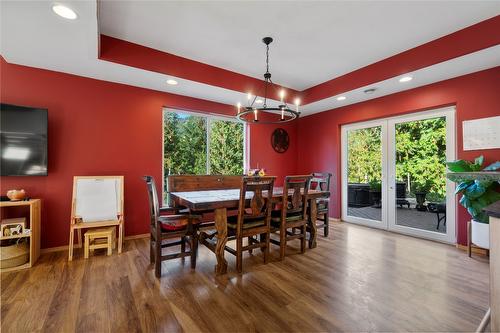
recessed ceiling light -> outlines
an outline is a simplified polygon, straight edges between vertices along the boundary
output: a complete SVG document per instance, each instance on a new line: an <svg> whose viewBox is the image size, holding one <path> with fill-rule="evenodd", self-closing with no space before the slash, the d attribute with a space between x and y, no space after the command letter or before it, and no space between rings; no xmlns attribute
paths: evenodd
<svg viewBox="0 0 500 333"><path fill-rule="evenodd" d="M402 83L411 81L413 78L410 76L403 76L405 77L401 77L399 80L399 82L403 82Z"/></svg>
<svg viewBox="0 0 500 333"><path fill-rule="evenodd" d="M341 101L346 100L346 97L344 96L340 96L336 98L338 100L336 101Z"/></svg>
<svg viewBox="0 0 500 333"><path fill-rule="evenodd" d="M177 81L172 79L168 79L167 82L167 84L172 85L177 85L178 83Z"/></svg>
<svg viewBox="0 0 500 333"><path fill-rule="evenodd" d="M262 99L258 99L254 102L257 104L262 104L263 102L263 100Z"/></svg>
<svg viewBox="0 0 500 333"><path fill-rule="evenodd" d="M376 88L370 88L363 91L365 92L363 93L368 94L372 94L378 89Z"/></svg>
<svg viewBox="0 0 500 333"><path fill-rule="evenodd" d="M68 7L60 4L55 4L52 6L52 10L58 15L66 19L75 20L77 17L77 15L75 11Z"/></svg>

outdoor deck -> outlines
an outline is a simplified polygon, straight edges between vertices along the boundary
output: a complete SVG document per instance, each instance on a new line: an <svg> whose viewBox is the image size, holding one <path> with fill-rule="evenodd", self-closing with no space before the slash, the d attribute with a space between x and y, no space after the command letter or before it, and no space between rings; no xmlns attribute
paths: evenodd
<svg viewBox="0 0 500 333"><path fill-rule="evenodd" d="M428 211L424 212L419 211L414 208L407 208L406 206L403 208L397 207L397 224L399 225L432 231L436 231L442 233L446 233L446 225L442 222L440 223L439 230L437 228L437 218L436 214ZM381 219L381 209L372 207L348 207L348 215L368 219L380 221Z"/></svg>

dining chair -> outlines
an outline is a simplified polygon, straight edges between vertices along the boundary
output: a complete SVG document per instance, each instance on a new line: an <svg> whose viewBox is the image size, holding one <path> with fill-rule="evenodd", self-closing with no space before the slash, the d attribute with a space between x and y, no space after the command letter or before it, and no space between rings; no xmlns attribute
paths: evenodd
<svg viewBox="0 0 500 333"><path fill-rule="evenodd" d="M287 242L296 239L300 239L301 243L301 253L304 253L306 248L306 237L307 213L308 191L310 185L311 175L303 175L299 176L286 176L284 183L282 200L279 205L280 209L272 211L271 226L271 233L279 233L279 241L271 238L269 242L280 246L280 261L284 258L286 250Z"/></svg>
<svg viewBox="0 0 500 333"><path fill-rule="evenodd" d="M264 263L267 263L269 255L270 224L272 205L272 199L275 177L243 177L240 188L239 208L237 216L229 216L227 221L228 231L228 240L236 240L236 249L226 246L225 250L236 256L236 264L238 273L242 273L242 259L244 251L251 251L256 248L260 248L264 255ZM244 238L248 238L248 244L243 247L243 242ZM248 199L250 202L247 208Z"/></svg>
<svg viewBox="0 0 500 333"><path fill-rule="evenodd" d="M316 226L319 228L323 228L324 233L324 237L328 237L329 233L329 198L316 198L317 210L317 220L322 222ZM329 191L330 185L330 179L332 175L331 173L313 173L309 189L319 191ZM308 216L311 216L308 207ZM317 221L311 221L311 223L317 223Z"/></svg>
<svg viewBox="0 0 500 333"><path fill-rule="evenodd" d="M155 264L155 276L161 278L161 265L163 261L178 258L191 257L191 268L196 268L197 244L198 246L197 227L200 219L199 216L190 215L185 213L181 214L175 207L160 208L154 178L151 176L144 176L147 188L149 201L150 221L150 262ZM180 252L163 255L163 249L166 248L180 245ZM176 238L180 240L168 242L168 240ZM186 244L189 244L189 251L186 251ZM170 215L161 215L161 213L168 214Z"/></svg>

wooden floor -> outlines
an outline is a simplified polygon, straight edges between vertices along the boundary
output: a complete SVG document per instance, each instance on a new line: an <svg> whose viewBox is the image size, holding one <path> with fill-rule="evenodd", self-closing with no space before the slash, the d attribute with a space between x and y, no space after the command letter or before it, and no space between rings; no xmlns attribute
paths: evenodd
<svg viewBox="0 0 500 333"><path fill-rule="evenodd" d="M273 261L263 266L260 250L244 258L244 274L235 274L234 257L228 255L229 273L221 277L214 277L215 256L202 246L197 269L193 272L189 266L189 259L164 262L162 281L156 280L149 259L148 240L127 241L123 254L107 257L101 254L84 261L79 250L74 262L67 262L67 252L44 254L33 269L1 275L1 332L45 331L50 332L142 332L213 331L226 332L249 331L269 332L358 331L465 331L474 331L488 307L488 264L480 257L470 258L455 247L344 223L336 223L331 228L329 239L319 236L317 249L308 250L305 255L296 254L298 249L290 247L284 262L277 262L277 248L273 248Z"/></svg>

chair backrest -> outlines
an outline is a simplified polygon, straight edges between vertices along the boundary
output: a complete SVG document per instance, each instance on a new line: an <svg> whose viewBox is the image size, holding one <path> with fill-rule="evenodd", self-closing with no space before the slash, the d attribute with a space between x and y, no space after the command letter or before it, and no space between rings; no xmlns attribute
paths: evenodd
<svg viewBox="0 0 500 333"><path fill-rule="evenodd" d="M282 213L282 220L286 219L287 214L295 214L299 215L301 219L305 219L306 215L308 195L308 190L310 186L310 182L312 177L311 175L301 175L299 176L286 176L285 178L283 190Z"/></svg>
<svg viewBox="0 0 500 333"><path fill-rule="evenodd" d="M312 173L312 178L310 182L310 190L325 191L329 191L330 187L330 179L332 175L331 173Z"/></svg>
<svg viewBox="0 0 500 333"><path fill-rule="evenodd" d="M167 192L182 192L206 190L231 189L239 189L242 181L242 176L224 175L176 175L167 177Z"/></svg>
<svg viewBox="0 0 500 333"><path fill-rule="evenodd" d="M147 175L142 177L145 180L147 188L148 194L149 203L150 219L150 223L151 225L155 225L158 220L159 216L159 204L156 187L154 177L152 176Z"/></svg>
<svg viewBox="0 0 500 333"><path fill-rule="evenodd" d="M243 225L246 221L250 222L252 221L264 219L267 226L271 225L270 224L272 205L272 200L275 177L243 177L240 183L240 195L237 224L237 234L240 235L243 229ZM250 204L247 208L247 201L250 200Z"/></svg>
<svg viewBox="0 0 500 333"><path fill-rule="evenodd" d="M123 190L124 176L75 176L73 183L72 218L78 218L85 222L116 221L123 213L123 200L124 192Z"/></svg>
<svg viewBox="0 0 500 333"><path fill-rule="evenodd" d="M233 189L239 189L241 185L242 176L228 175L169 175L166 181L167 189L166 187L168 205L170 206L172 201L170 197L170 192L184 192L208 190Z"/></svg>

